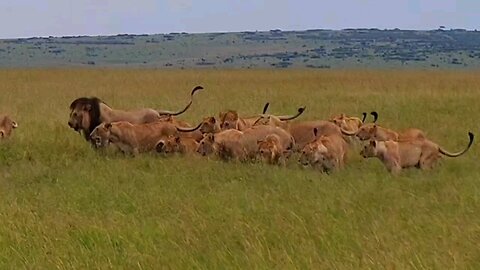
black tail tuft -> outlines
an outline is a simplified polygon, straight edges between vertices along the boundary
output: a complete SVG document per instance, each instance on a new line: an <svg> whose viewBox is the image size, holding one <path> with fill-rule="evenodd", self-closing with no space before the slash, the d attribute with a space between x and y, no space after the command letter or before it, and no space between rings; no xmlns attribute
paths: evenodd
<svg viewBox="0 0 480 270"><path fill-rule="evenodd" d="M377 123L376 122L378 119L378 113L376 111L372 111L370 114L374 117L373 122L373 123Z"/></svg>
<svg viewBox="0 0 480 270"><path fill-rule="evenodd" d="M474 137L475 137L473 133L472 132L468 132L470 142L473 143Z"/></svg>
<svg viewBox="0 0 480 270"><path fill-rule="evenodd" d="M365 122L367 116L367 113L365 112L362 113L363 118L362 119L362 123L366 123Z"/></svg>
<svg viewBox="0 0 480 270"><path fill-rule="evenodd" d="M263 114L265 114L267 111L269 107L269 102L267 102L264 106L262 113Z"/></svg>
<svg viewBox="0 0 480 270"><path fill-rule="evenodd" d="M192 90L191 95L192 97L194 95L196 91L204 89L202 86L197 86Z"/></svg>

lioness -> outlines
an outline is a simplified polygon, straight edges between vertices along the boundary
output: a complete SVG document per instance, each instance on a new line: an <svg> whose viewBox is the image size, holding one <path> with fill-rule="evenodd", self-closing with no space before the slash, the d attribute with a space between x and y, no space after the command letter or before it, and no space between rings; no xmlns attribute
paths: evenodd
<svg viewBox="0 0 480 270"><path fill-rule="evenodd" d="M242 160L253 159L256 157L258 148L257 142L260 140L264 140L269 135L274 134L278 136L282 149L292 149L294 145L294 138L284 130L280 128L268 126L255 126L255 127L247 129L243 132L235 129L230 129L222 131L218 133L212 133L204 134L204 138L200 143L197 152L203 155L207 155L213 153L224 159L232 159Z"/></svg>
<svg viewBox="0 0 480 270"><path fill-rule="evenodd" d="M221 112L219 116L221 129L224 130L234 128L242 131L252 127L256 125L264 125L264 123L259 121L264 118L270 117L275 119L278 121L289 121L295 119L301 115L304 111L306 107L299 108L297 114L290 116L283 116L267 115L266 112L269 106L269 103L266 103L264 107L261 115L247 118L240 118L237 112L233 111Z"/></svg>
<svg viewBox="0 0 480 270"><path fill-rule="evenodd" d="M360 154L365 158L376 157L380 159L391 173L396 174L400 172L402 168L415 167L422 169L431 169L441 157L441 154L450 157L457 157L463 155L472 145L474 138L474 134L469 131L469 142L467 146L464 150L457 153L451 153L443 149L438 145L427 139L421 140L394 141L390 140L386 141L379 141L371 140L369 144L364 147Z"/></svg>
<svg viewBox="0 0 480 270"><path fill-rule="evenodd" d="M342 136L335 134L325 135L320 136L312 142L307 144L303 147L299 161L304 166L310 165L327 173L344 167L347 159L348 149L348 145ZM315 136L317 137L318 131L314 129Z"/></svg>
<svg viewBox="0 0 480 270"><path fill-rule="evenodd" d="M13 120L7 115L0 115L0 139L5 139L10 137L14 128L15 130L18 126L17 122Z"/></svg>
<svg viewBox="0 0 480 270"><path fill-rule="evenodd" d="M90 139L98 146L103 146L108 143L111 143L125 153L130 153L134 156L141 152L146 152L154 150L157 143L161 138L171 135L176 135L177 133L176 127L172 124L167 122L157 122L142 124L132 124L128 122L122 121L121 122L107 123L103 123L96 127L90 135Z"/></svg>
<svg viewBox="0 0 480 270"><path fill-rule="evenodd" d="M158 153L171 154L177 153L184 154L191 153L195 153L198 146L198 142L194 138L188 137L183 137L170 135L169 137L163 138L157 142L155 148Z"/></svg>
<svg viewBox="0 0 480 270"><path fill-rule="evenodd" d="M271 125L282 128L292 135L295 141L295 146L294 151L299 151L307 144L312 141L316 139L316 137L312 131L312 130L316 129L318 132L318 136L325 135L325 136L332 135L342 135L345 131L339 127L328 121L319 120L315 121L306 121L294 122L274 121L270 122Z"/></svg>
<svg viewBox="0 0 480 270"><path fill-rule="evenodd" d="M425 139L426 137L423 131L418 129L413 128L407 129L401 132L397 132L390 129L385 128L373 123L365 124L360 127L356 133L356 137L363 141L368 140L388 141L387 140L399 141L417 139Z"/></svg>
<svg viewBox="0 0 480 270"><path fill-rule="evenodd" d="M243 136L243 132L235 129L229 129L216 133L205 133L203 139L199 143L197 149L197 153L203 156L214 154L221 158L221 159L228 160L232 159L242 161L246 160L246 152L243 146L240 141L242 136Z"/></svg>

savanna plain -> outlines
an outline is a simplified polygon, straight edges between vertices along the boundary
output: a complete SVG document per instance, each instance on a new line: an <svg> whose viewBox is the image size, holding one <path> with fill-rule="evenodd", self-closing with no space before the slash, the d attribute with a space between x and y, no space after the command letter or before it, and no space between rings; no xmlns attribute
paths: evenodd
<svg viewBox="0 0 480 270"><path fill-rule="evenodd" d="M294 114L299 106L307 106L302 119L326 119L338 112L360 117L362 112L378 111L380 125L399 130L411 127L423 129L429 138L453 152L464 148L468 141L467 131L480 135L478 119L480 115L480 71L406 71L218 70L30 69L26 70L0 70L0 111L11 115L19 124L11 139L0 143L0 269L157 269L161 268L180 269L278 268L283 269L480 269L480 149L476 140L469 152L459 158L444 158L433 171L405 170L398 176L391 176L378 159L363 160L359 155L360 147L352 148L346 169L328 175L298 165L294 156L285 167L227 162L195 156L163 158L154 154L145 154L134 158L110 151L104 153L93 150L83 138L68 127L69 104L80 96L98 96L112 107L128 109L147 107L176 110L187 102L190 90L197 84L206 88L195 96L192 108L180 117L194 125L206 116L217 116L221 110L234 109L246 117L260 113L265 102L270 102L270 114Z"/></svg>

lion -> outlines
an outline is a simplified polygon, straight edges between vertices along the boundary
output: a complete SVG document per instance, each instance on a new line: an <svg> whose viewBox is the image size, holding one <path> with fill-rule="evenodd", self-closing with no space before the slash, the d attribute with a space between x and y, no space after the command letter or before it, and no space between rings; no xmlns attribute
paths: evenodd
<svg viewBox="0 0 480 270"><path fill-rule="evenodd" d="M284 149L281 143L281 139L278 135L274 134L270 134L263 140L257 140L258 148L258 152L257 154L260 159L269 164L277 165L281 165L286 166L286 160L287 156L285 155L292 149Z"/></svg>
<svg viewBox="0 0 480 270"><path fill-rule="evenodd" d="M288 151L294 147L294 138L284 130L280 128L269 126L255 126L244 131L240 131L235 129L230 129L215 133L208 133L204 134L204 138L200 143L197 152L204 156L214 153L222 159L234 159L242 161L256 159L258 147L257 141L264 140L268 136L274 134L278 136L281 148Z"/></svg>
<svg viewBox="0 0 480 270"><path fill-rule="evenodd" d="M257 157L258 149L258 141L263 141L267 140L267 137L274 135L278 141L277 143L279 150L281 150L285 158L289 157L295 146L295 140L293 136L283 129L278 127L270 126L255 126L251 128L244 131L241 140L241 142L245 149L247 153L248 159L254 159Z"/></svg>
<svg viewBox="0 0 480 270"><path fill-rule="evenodd" d="M374 118L372 123L367 123L363 122L358 128L350 128L344 129L343 134L347 136L354 137L361 141L372 140L386 141L387 140L401 141L402 140L425 139L426 137L425 133L421 129L411 128L407 129L401 132L397 132L393 130L382 127L376 124L376 122L378 119L378 113L374 111L370 113ZM363 113L365 119L367 113ZM337 125L340 122L336 122Z"/></svg>
<svg viewBox="0 0 480 270"><path fill-rule="evenodd" d="M90 138L97 147L101 147L111 143L114 145L124 153L129 153L135 156L142 152L148 152L154 150L159 140L163 137L167 137L171 135L176 135L177 133L176 127L172 124L167 122L157 122L141 124L134 124L124 121L109 123L103 123L96 127L90 135Z"/></svg>
<svg viewBox="0 0 480 270"><path fill-rule="evenodd" d="M231 129L233 128L242 131L257 125L262 124L258 122L261 118L270 117L277 119L279 121L287 121L292 120L298 118L302 114L306 107L299 108L297 114L290 116L283 116L267 115L266 113L269 107L269 103L265 103L264 107L261 115L247 118L240 118L237 112L233 111L221 112L219 115L220 122L220 126L222 130Z"/></svg>
<svg viewBox="0 0 480 270"><path fill-rule="evenodd" d="M412 140L419 139L421 140L426 138L425 134L422 130L414 128L410 128L405 130L401 132L397 132L393 130L385 128L373 123L365 124L360 127L356 133L355 136L362 141L370 140L385 141L390 140L395 141Z"/></svg>
<svg viewBox="0 0 480 270"><path fill-rule="evenodd" d="M220 128L223 130L232 129L236 129L242 131L253 126L254 123L257 118L257 117L240 118L237 112L233 110L227 110L229 111L219 113L220 124Z"/></svg>
<svg viewBox="0 0 480 270"><path fill-rule="evenodd" d="M195 153L199 143L193 138L189 137L183 137L171 135L170 136L163 138L156 143L155 150L159 153L163 153L167 155L176 153L185 154L190 154Z"/></svg>
<svg viewBox="0 0 480 270"><path fill-rule="evenodd" d="M394 140L382 141L371 140L360 153L365 158L375 157L380 159L390 173L395 174L400 173L403 168L416 167L423 170L428 170L433 168L442 155L449 157L457 157L466 153L473 143L474 137L473 133L469 132L469 142L466 148L460 152L454 153L445 150L437 144L427 139L421 140L393 141Z"/></svg>
<svg viewBox="0 0 480 270"><path fill-rule="evenodd" d="M189 103L182 110L175 112L147 108L131 111L118 110L110 107L97 97L82 97L73 101L70 106L70 118L68 122L69 127L80 133L83 133L86 140L90 140L89 136L96 127L102 123L109 123L123 121L135 124L140 124L149 123L161 120L166 117L171 116L177 116L185 112L190 107L193 102L193 97L195 93L204 88L201 86L196 86L191 92ZM183 126L186 123L180 123L177 124ZM172 119L170 120L166 119L166 121L175 121Z"/></svg>
<svg viewBox="0 0 480 270"><path fill-rule="evenodd" d="M179 132L186 133L199 134L200 138L198 141L202 139L202 134L209 133L217 133L221 131L220 125L219 124L215 117L205 117L200 124L193 128L176 127ZM199 135L195 135L196 138Z"/></svg>
<svg viewBox="0 0 480 270"><path fill-rule="evenodd" d="M343 168L347 160L348 150L348 145L344 138L337 134L324 135L318 136L318 130L314 129L315 140L305 145L302 150L301 155L299 159L299 163L305 166L309 165L328 173Z"/></svg>
<svg viewBox="0 0 480 270"><path fill-rule="evenodd" d="M289 122L273 120L268 123L268 125L279 127L285 130L292 135L295 141L295 146L294 151L297 152L301 150L305 145L313 141L316 137L312 131L316 128L318 132L318 136L324 135L326 136L335 134L340 136L343 134L349 135L348 131L346 131L331 122L322 120L305 121L295 122Z"/></svg>
<svg viewBox="0 0 480 270"><path fill-rule="evenodd" d="M247 157L245 149L240 141L242 136L243 136L243 132L235 129L230 129L215 133L205 133L203 139L199 143L196 152L203 156L207 156L213 154L225 160L232 160L245 161Z"/></svg>
<svg viewBox="0 0 480 270"><path fill-rule="evenodd" d="M339 135L353 136L356 133L344 129L340 127L329 121L322 120L302 121L290 121L271 116L272 115L261 115L257 120L255 126L259 125L263 125L279 127L285 130L290 133L293 137L295 141L295 146L294 151L296 152L301 151L305 145L311 142L316 139L312 131L316 128L319 136L324 135L326 136L334 134ZM305 107L298 108L298 114L304 113Z"/></svg>
<svg viewBox="0 0 480 270"><path fill-rule="evenodd" d="M14 129L18 128L18 123L10 118L8 115L0 115L0 139L5 139L10 137Z"/></svg>

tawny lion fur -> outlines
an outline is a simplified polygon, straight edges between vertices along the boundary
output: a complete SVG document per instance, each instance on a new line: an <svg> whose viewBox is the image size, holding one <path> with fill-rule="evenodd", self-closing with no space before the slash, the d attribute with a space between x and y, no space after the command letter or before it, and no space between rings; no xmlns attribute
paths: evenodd
<svg viewBox="0 0 480 270"><path fill-rule="evenodd" d="M425 170L432 169L442 155L450 157L457 157L463 155L472 145L474 138L474 134L469 132L469 143L465 149L456 153L452 153L445 150L437 144L427 139L421 140L394 141L390 140L386 141L377 141L373 140L361 150L361 155L365 158L378 157L390 172L396 174L400 172L402 168L416 167Z"/></svg>
<svg viewBox="0 0 480 270"><path fill-rule="evenodd" d="M142 124L132 124L128 122L122 121L121 122L107 123L102 123L91 133L90 137L97 145L106 141L116 146L123 152L133 154L134 156L142 152L148 152L154 150L157 143L162 137L167 137L171 135L176 135L177 133L176 127L172 124L167 122L157 122Z"/></svg>
<svg viewBox="0 0 480 270"><path fill-rule="evenodd" d="M17 128L18 126L17 122L11 119L11 117L7 115L0 115L0 139L5 139L9 138L12 134L13 130Z"/></svg>

